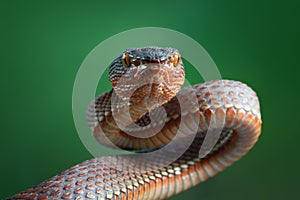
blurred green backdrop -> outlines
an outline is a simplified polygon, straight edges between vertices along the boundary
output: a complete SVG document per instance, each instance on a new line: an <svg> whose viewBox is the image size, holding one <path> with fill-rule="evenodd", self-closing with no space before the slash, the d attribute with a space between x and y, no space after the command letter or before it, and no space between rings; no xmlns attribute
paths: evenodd
<svg viewBox="0 0 300 200"><path fill-rule="evenodd" d="M263 0L241 1L236 0L216 1L111 1L104 2L95 1L0 1L1 27L1 71L0 76L1 98L1 128L0 151L1 158L0 183L0 198L6 197L36 184L75 164L92 157L87 151L79 139L74 126L72 112L72 89L76 73L85 57L98 43L115 34L135 27L154 26L170 28L186 34L198 41L210 54L218 66L223 78L241 80L254 88L260 96L263 119L263 134L253 150L237 163L215 177L171 199L174 200L185 199L202 199L207 200L224 199L292 199L298 195L300 173L299 148L300 135L299 128L299 45L299 1L267 1ZM189 78L196 84L198 79ZM108 89L108 85L104 84L103 90Z"/></svg>

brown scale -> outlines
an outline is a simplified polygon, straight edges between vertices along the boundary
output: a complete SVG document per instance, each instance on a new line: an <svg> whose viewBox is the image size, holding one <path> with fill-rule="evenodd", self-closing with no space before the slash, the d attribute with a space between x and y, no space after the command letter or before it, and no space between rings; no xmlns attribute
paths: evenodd
<svg viewBox="0 0 300 200"><path fill-rule="evenodd" d="M179 148L184 144L188 147L175 161L167 166L166 162L172 154L176 155L177 149L170 149L162 152L156 151L148 157L144 157L145 154L109 156L92 159L79 164L49 179L38 185L7 199L74 199L78 200L83 199L164 199L179 193L208 179L232 164L249 151L258 139L261 131L261 123L259 107L259 103L255 93L248 87L240 82L216 80L195 85L191 88L184 89L179 92L177 98L172 98L168 103L163 105L167 114L164 127L156 134L148 138L139 138L131 136L118 129L112 116L112 108L117 112L122 112L124 105L111 105L112 91L99 96L88 108L88 121L94 135L99 142L106 143L101 139L110 138L112 142L126 149L125 144L129 145L128 149L141 150L149 147L150 151L163 150L162 146L173 141ZM131 59L139 59L146 63L159 63L161 59L165 62L175 63L174 70L180 69L181 64L178 51L171 48L146 47L146 48L126 50L120 57L113 61L110 74L114 82L121 75L112 73L118 71L124 75L126 70L136 67L137 62L130 66ZM208 127L212 128L211 134L218 135L217 130L221 130L220 136L209 153L204 158L199 158L198 154L207 134ZM145 112L142 117L136 120L135 124L139 125L137 132L142 131L144 127L146 132L156 127L149 118L149 113ZM187 132L196 122L197 126L196 135L188 135L180 138L180 142L171 140L177 135L180 124ZM189 109L181 108L177 99L186 101L193 96L194 91L196 100ZM154 113L155 118L161 115L161 112ZM141 57L149 52L149 57ZM188 144L188 139L192 139L192 143ZM122 138L116 140L116 136ZM137 109L135 115L139 114Z"/></svg>

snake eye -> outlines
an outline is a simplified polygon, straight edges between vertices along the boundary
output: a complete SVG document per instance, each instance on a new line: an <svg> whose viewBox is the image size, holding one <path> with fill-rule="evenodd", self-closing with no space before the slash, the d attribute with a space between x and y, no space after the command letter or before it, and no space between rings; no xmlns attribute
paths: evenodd
<svg viewBox="0 0 300 200"><path fill-rule="evenodd" d="M172 62L174 67L178 66L178 65L180 61L180 56L176 53L173 57L172 59L171 57L171 62Z"/></svg>
<svg viewBox="0 0 300 200"><path fill-rule="evenodd" d="M122 59L122 64L127 67L129 67L131 64L130 59L131 59L128 53L129 52L125 52L124 54L123 52Z"/></svg>

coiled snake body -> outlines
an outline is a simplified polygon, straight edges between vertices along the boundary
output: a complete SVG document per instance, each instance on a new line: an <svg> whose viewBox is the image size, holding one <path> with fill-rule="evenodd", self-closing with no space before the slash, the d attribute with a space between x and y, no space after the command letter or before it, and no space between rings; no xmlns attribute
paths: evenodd
<svg viewBox="0 0 300 200"><path fill-rule="evenodd" d="M127 50L113 61L110 67L109 77L114 89L101 95L92 102L88 110L88 119L89 125L97 141L109 147L138 151L138 154L100 157L83 162L35 186L6 199L100 199L164 199L179 193L213 176L232 164L249 151L257 140L261 132L261 119L258 99L254 91L244 84L236 81L219 80L202 83L180 90L185 75L182 61L179 52L174 48L146 47Z"/></svg>

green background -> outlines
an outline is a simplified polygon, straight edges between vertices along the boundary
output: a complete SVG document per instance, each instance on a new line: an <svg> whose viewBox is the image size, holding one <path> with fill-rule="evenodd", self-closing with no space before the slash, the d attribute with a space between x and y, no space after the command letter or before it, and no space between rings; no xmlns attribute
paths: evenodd
<svg viewBox="0 0 300 200"><path fill-rule="evenodd" d="M55 1L1 1L0 7L1 23L1 71L0 76L1 98L1 127L0 150L1 161L0 180L0 198L6 197L36 184L75 164L92 157L82 144L76 132L72 114L72 89L77 71L87 54L100 42L119 32L138 27L155 26L173 29L186 34L198 41L209 53L217 65L224 79L241 80L254 88L260 96L263 121L263 134L253 150L237 163L215 177L171 199L174 200L185 199L203 199L207 200L222 199L291 199L299 196L300 161L299 150L300 133L299 128L299 33L299 1L265 1L261 0L243 1L234 0L220 1L124 1L96 1L65 2ZM200 81L188 72L189 80L194 83ZM109 89L108 84L104 83L102 90Z"/></svg>

